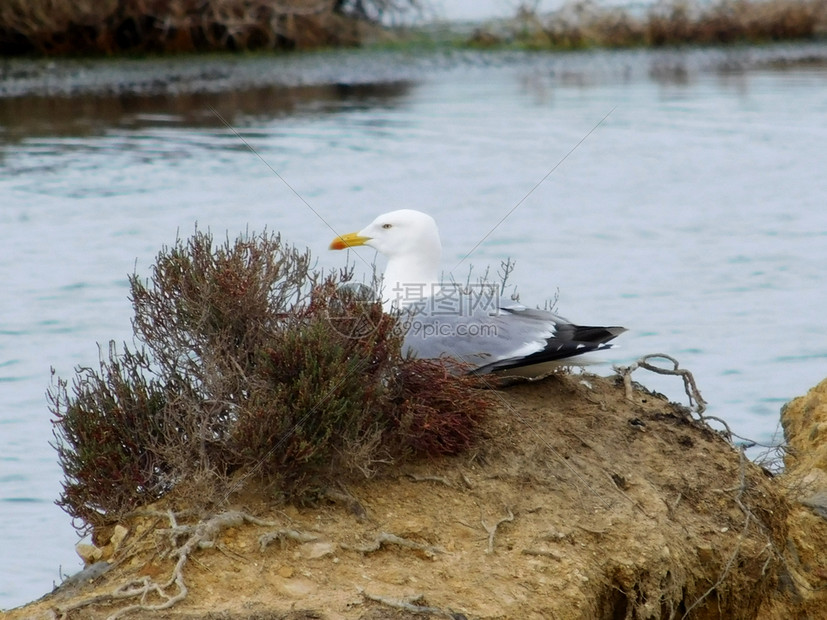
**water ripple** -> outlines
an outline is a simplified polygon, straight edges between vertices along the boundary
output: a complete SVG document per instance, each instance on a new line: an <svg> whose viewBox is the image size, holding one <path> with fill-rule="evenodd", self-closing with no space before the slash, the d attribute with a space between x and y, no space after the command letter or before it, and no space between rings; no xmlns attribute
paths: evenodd
<svg viewBox="0 0 827 620"><path fill-rule="evenodd" d="M565 54L437 54L416 58L356 53L241 59L69 61L46 86L47 65L29 60L2 64L31 67L30 80L0 80L0 196L0 281L0 365L3 399L1 530L17 532L10 552L0 557L0 575L14 574L16 590L0 590L0 607L22 603L48 590L58 564L76 562L70 519L54 505L61 479L44 392L55 374L70 379L78 366L97 366L100 343L132 341L127 274L148 275L159 249L198 227L232 237L243 230L281 230L289 241L310 248L322 269L340 268L344 257L327 251L331 230L357 230L380 212L400 207L428 209L441 224L447 269L488 233L488 241L453 274L461 282L473 262L476 274L510 256L518 262L512 279L527 306L540 305L558 290L558 311L578 322L616 322L630 328L599 373L652 352L672 353L693 373L713 415L724 417L739 434L769 441L776 433L779 406L825 377L827 334L824 329L827 177L823 172L827 69L763 70L775 58L827 57L827 45L719 50L588 52ZM637 379L676 400L686 402L681 381L647 374ZM248 143L322 216L322 223L209 108L235 126ZM178 81L177 95L161 81L160 94L150 80L163 70ZM737 78L716 72L731 59L744 71ZM138 84L146 96L119 97L119 89ZM56 97L75 91L100 93L93 97ZM691 79L677 82L669 73L685 69ZM573 151L610 109L615 111ZM21 569L18 548L33 560ZM528 191L563 161L529 197Z"/></svg>

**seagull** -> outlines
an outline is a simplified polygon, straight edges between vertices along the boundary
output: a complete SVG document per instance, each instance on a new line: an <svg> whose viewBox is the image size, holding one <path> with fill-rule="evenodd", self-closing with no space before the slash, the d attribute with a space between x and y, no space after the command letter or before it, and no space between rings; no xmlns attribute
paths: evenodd
<svg viewBox="0 0 827 620"><path fill-rule="evenodd" d="M534 378L547 374L560 365L581 365L587 362L583 355L611 348L609 342L627 330L622 327L579 326L552 312L526 307L499 297L499 285L484 283L460 286L452 282L441 282L439 277L442 251L438 226L430 215L416 210L402 209L380 215L361 231L342 235L332 241L329 249L336 250L360 246L371 247L388 258L382 279L383 287L382 304L386 312L406 313L407 330L402 347L420 358L454 358L471 374L496 373L500 375Z"/></svg>

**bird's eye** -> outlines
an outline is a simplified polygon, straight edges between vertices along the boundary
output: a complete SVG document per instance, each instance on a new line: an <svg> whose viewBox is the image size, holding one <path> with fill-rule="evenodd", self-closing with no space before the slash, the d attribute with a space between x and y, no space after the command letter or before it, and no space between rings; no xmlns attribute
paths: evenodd
<svg viewBox="0 0 827 620"><path fill-rule="evenodd" d="M384 224L382 226L383 229L388 229L392 228L392 224L388 223Z"/></svg>

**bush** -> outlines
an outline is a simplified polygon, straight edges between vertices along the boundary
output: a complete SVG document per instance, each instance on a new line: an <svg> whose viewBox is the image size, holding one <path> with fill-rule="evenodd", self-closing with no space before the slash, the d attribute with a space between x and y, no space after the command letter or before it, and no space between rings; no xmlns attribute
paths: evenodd
<svg viewBox="0 0 827 620"><path fill-rule="evenodd" d="M695 0L658 0L646 6L605 6L592 0L571 0L547 15L542 16L530 8L521 8L511 27L510 39L522 46L540 49L569 49L602 46L608 47L706 45L810 39L823 36L827 27L827 5L821 0L712 0L706 3ZM482 33L476 33L473 41L480 39Z"/></svg>
<svg viewBox="0 0 827 620"><path fill-rule="evenodd" d="M297 0L290 2L267 0L3 0L0 4L0 54L94 54L186 52L200 51L285 50L318 48L324 46L351 46L359 44L367 23L377 24L386 15L416 9L416 3L391 0L370 0L323 2L312 0Z"/></svg>
<svg viewBox="0 0 827 620"><path fill-rule="evenodd" d="M403 335L394 316L383 314L380 302L364 301L347 286L351 272L325 276L311 269L310 255L284 245L278 235L255 235L216 246L211 235L196 231L193 237L160 251L149 282L130 276L134 331L140 350L118 353L112 344L98 371L80 367L72 382L58 378L49 392L58 454L65 476L59 506L88 526L116 521L127 511L172 493L200 506L223 502L250 480L267 482L281 497L296 499L337 478L372 475L385 463L398 463L409 457L457 454L473 442L489 400L469 378L457 376L442 362L404 358L400 350Z"/></svg>

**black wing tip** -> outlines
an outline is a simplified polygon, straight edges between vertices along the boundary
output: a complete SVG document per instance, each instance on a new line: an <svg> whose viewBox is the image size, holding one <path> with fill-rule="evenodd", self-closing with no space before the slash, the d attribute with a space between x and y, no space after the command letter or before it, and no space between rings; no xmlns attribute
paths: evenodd
<svg viewBox="0 0 827 620"><path fill-rule="evenodd" d="M612 326L608 327L600 326L584 326L572 325L569 333L565 335L566 339L576 343L581 343L602 344L610 341L627 331L627 328L619 326Z"/></svg>
<svg viewBox="0 0 827 620"><path fill-rule="evenodd" d="M610 349L614 346L610 341L628 330L624 327L618 326L604 327L582 326L571 326L575 329L571 339L562 340L555 338L549 338L545 347L541 350L524 357L497 361L477 368L472 374L484 374L489 372L506 371L549 362L558 362L570 361L576 365L575 359L584 354Z"/></svg>
<svg viewBox="0 0 827 620"><path fill-rule="evenodd" d="M627 328L619 326L614 326L610 327L603 328L610 333L613 339L629 330Z"/></svg>

